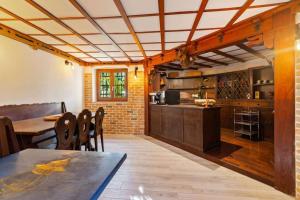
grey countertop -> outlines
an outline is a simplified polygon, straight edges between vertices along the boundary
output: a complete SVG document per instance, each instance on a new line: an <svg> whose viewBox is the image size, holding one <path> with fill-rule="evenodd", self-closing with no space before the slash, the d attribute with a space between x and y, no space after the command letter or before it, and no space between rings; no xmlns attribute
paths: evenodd
<svg viewBox="0 0 300 200"><path fill-rule="evenodd" d="M208 109L217 109L221 107L218 106L209 107L207 108L202 106L198 106L194 104L184 104L170 105L164 104L166 105L153 104L149 104L152 106L166 107L181 108L199 109L203 109L201 110Z"/></svg>

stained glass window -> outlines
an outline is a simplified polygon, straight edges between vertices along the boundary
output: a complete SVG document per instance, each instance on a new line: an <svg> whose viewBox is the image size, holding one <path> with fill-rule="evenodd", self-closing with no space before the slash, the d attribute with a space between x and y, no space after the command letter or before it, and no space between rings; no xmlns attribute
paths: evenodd
<svg viewBox="0 0 300 200"><path fill-rule="evenodd" d="M97 96L99 101L103 100L116 101L126 101L127 99L127 69L100 69L98 70L97 71L97 81L98 87L97 91L98 95Z"/></svg>

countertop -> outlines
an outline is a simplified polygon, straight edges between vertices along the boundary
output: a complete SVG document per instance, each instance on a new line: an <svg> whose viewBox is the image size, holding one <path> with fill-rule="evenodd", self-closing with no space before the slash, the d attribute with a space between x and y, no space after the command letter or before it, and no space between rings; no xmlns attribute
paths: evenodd
<svg viewBox="0 0 300 200"><path fill-rule="evenodd" d="M205 110L206 109L218 109L222 107L219 106L207 107L207 108L202 106L198 106L194 104L183 104L171 105L163 104L165 105L153 104L149 104L152 106L166 107L177 108L182 108L197 109Z"/></svg>

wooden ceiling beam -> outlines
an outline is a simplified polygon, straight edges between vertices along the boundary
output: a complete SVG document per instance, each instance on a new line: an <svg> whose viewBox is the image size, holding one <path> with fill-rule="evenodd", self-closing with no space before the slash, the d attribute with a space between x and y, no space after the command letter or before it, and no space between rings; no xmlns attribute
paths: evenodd
<svg viewBox="0 0 300 200"><path fill-rule="evenodd" d="M197 68L213 68L213 66L199 63L195 62L194 61L194 65L200 66Z"/></svg>
<svg viewBox="0 0 300 200"><path fill-rule="evenodd" d="M198 58L205 61L213 63L220 65L228 65L228 63L218 61L205 57L201 56L197 55L199 56L195 56Z"/></svg>
<svg viewBox="0 0 300 200"><path fill-rule="evenodd" d="M165 53L165 13L164 15L165 11L165 7L164 0L158 0L159 13L160 27L161 43L162 54L163 53Z"/></svg>
<svg viewBox="0 0 300 200"><path fill-rule="evenodd" d="M208 1L209 0L202 0L201 4L198 11L194 22L192 28L192 30L191 30L186 43L188 44L190 43L197 28L199 23L206 8Z"/></svg>
<svg viewBox="0 0 300 200"><path fill-rule="evenodd" d="M118 49L131 61L133 61L132 60L118 45L106 32L89 14L76 0L69 0L69 1L90 23L101 33Z"/></svg>
<svg viewBox="0 0 300 200"><path fill-rule="evenodd" d="M138 47L144 58L145 59L147 59L147 57L142 45L141 44L137 35L130 21L122 4L120 0L114 0L114 2L120 13L131 34L135 42Z"/></svg>
<svg viewBox="0 0 300 200"><path fill-rule="evenodd" d="M262 59L267 60L269 59L262 54L243 44L238 44L235 46L237 46L242 49L255 56Z"/></svg>
<svg viewBox="0 0 300 200"><path fill-rule="evenodd" d="M225 27L225 29L232 26L239 18L251 5L254 1L255 0L247 0L246 2L239 10L229 22Z"/></svg>
<svg viewBox="0 0 300 200"><path fill-rule="evenodd" d="M242 59L231 55L227 53L223 52L219 50L214 50L213 52L216 54L220 55L227 58L240 62L244 62L246 61Z"/></svg>
<svg viewBox="0 0 300 200"><path fill-rule="evenodd" d="M173 70L183 71L185 69L181 68L178 68L167 64L165 65L157 65L157 67L166 69Z"/></svg>
<svg viewBox="0 0 300 200"><path fill-rule="evenodd" d="M110 58L115 61L115 60L100 48L95 45L81 35L77 32L62 21L58 18L52 14L44 8L32 0L26 0L26 2L27 2L34 7L40 11L51 19L53 20L68 30L81 39L93 47L106 55Z"/></svg>
<svg viewBox="0 0 300 200"><path fill-rule="evenodd" d="M47 35L61 42L66 44L66 45L71 47L86 55L86 56L91 58L93 57L84 52L80 49L74 45L70 44L64 40L50 33L26 20L15 14L0 6L0 11L1 11L19 20L36 29L40 31L46 35ZM67 51L66 53L68 53Z"/></svg>

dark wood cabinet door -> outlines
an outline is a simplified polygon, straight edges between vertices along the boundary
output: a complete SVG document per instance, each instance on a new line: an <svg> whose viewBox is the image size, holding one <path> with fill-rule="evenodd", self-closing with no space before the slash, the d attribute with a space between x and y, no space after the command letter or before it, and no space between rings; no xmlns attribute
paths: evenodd
<svg viewBox="0 0 300 200"><path fill-rule="evenodd" d="M196 149L202 150L203 146L203 128L202 111L195 109L184 109L184 132L183 143L187 145Z"/></svg>
<svg viewBox="0 0 300 200"><path fill-rule="evenodd" d="M150 134L153 135L159 135L163 134L161 132L161 108L157 106L151 106L150 111Z"/></svg>
<svg viewBox="0 0 300 200"><path fill-rule="evenodd" d="M221 126L222 128L233 129L233 107L231 106L223 106L222 108L221 106L220 116L221 122Z"/></svg>
<svg viewBox="0 0 300 200"><path fill-rule="evenodd" d="M166 138L167 139L178 142L182 142L183 138L183 109L179 108L174 108L168 107L170 108L162 108L162 136Z"/></svg>

